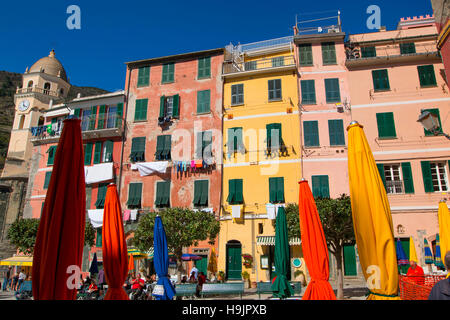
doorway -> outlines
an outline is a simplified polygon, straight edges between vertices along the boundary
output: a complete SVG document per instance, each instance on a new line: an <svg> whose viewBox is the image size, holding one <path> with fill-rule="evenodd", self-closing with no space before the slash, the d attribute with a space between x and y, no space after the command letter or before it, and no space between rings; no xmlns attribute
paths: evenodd
<svg viewBox="0 0 450 320"><path fill-rule="evenodd" d="M226 278L229 280L240 280L242 279L241 275L242 271L242 246L240 242L235 240L227 242L226 249Z"/></svg>

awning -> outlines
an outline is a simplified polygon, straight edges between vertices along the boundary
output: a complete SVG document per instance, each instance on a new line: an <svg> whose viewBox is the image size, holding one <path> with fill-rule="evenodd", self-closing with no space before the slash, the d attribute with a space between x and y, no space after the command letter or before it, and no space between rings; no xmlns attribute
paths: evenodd
<svg viewBox="0 0 450 320"><path fill-rule="evenodd" d="M275 236L257 236L257 245L274 246L275 246ZM289 244L291 246L301 245L301 239L297 237L290 239Z"/></svg>
<svg viewBox="0 0 450 320"><path fill-rule="evenodd" d="M15 256L0 261L0 265L4 265L25 266L32 266L33 258L34 257L24 256Z"/></svg>
<svg viewBox="0 0 450 320"><path fill-rule="evenodd" d="M132 247L131 247L127 250L128 255L133 255L133 258L136 259L144 259L148 258L148 257L147 253L143 252L136 248ZM151 250L153 251L153 247Z"/></svg>

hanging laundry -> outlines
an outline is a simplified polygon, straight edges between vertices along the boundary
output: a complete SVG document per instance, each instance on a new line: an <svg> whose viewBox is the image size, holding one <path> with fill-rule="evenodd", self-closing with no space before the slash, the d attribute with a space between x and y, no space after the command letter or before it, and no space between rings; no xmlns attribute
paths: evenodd
<svg viewBox="0 0 450 320"><path fill-rule="evenodd" d="M232 217L235 218L240 218L241 216L241 206L237 205L233 206L232 207Z"/></svg>
<svg viewBox="0 0 450 320"><path fill-rule="evenodd" d="M50 124L46 126L47 128L47 133L51 133L52 131L52 125Z"/></svg>
<svg viewBox="0 0 450 320"><path fill-rule="evenodd" d="M196 169L195 163L195 162L196 161L192 160L190 165L191 167L191 172L195 172L195 167Z"/></svg>
<svg viewBox="0 0 450 320"><path fill-rule="evenodd" d="M196 160L195 163L196 168L202 168L202 164L203 166L202 161L203 160Z"/></svg>
<svg viewBox="0 0 450 320"><path fill-rule="evenodd" d="M266 208L267 216L268 219L275 220L276 218L276 205L269 203L271 204L266 204Z"/></svg>
<svg viewBox="0 0 450 320"><path fill-rule="evenodd" d="M128 221L130 218L130 214L131 210L124 210L123 220L126 221Z"/></svg>
<svg viewBox="0 0 450 320"><path fill-rule="evenodd" d="M130 213L130 218L133 222L134 221L137 219L137 214L138 210L131 210Z"/></svg>

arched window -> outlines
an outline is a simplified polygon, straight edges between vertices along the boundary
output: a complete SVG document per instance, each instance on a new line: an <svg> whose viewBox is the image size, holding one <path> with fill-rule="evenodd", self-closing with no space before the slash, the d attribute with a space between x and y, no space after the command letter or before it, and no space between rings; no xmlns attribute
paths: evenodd
<svg viewBox="0 0 450 320"><path fill-rule="evenodd" d="M41 116L38 121L38 126L43 126L44 124L44 117Z"/></svg>
<svg viewBox="0 0 450 320"><path fill-rule="evenodd" d="M49 94L50 87L51 87L50 83L46 82L44 85L44 94Z"/></svg>
<svg viewBox="0 0 450 320"><path fill-rule="evenodd" d="M19 121L18 129L20 130L23 129L25 119L25 115L21 115Z"/></svg>
<svg viewBox="0 0 450 320"><path fill-rule="evenodd" d="M28 83L27 87L31 88L33 86L33 82L31 79Z"/></svg>

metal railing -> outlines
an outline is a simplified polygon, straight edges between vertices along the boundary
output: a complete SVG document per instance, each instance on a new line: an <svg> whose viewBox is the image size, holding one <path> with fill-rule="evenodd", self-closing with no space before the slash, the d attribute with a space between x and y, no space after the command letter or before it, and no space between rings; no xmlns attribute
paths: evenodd
<svg viewBox="0 0 450 320"><path fill-rule="evenodd" d="M223 74L228 74L249 71L255 71L273 69L288 66L295 66L295 61L293 55L289 55L287 56L282 56L271 58L266 58L249 61L243 62L224 62L223 67Z"/></svg>
<svg viewBox="0 0 450 320"><path fill-rule="evenodd" d="M428 43L424 44L418 43L420 44L415 43L416 52L412 53L401 53L400 45L399 44L392 46L393 45L385 46L387 45L379 46L374 46L376 51L376 55L372 56L362 57L362 50L360 46L354 46L350 45L346 47L346 52L347 60L353 60L371 59L391 57L414 56L426 55L433 54L437 54L438 52L434 46ZM398 52L395 53L387 53L388 50L392 50L394 47L398 47L394 50Z"/></svg>
<svg viewBox="0 0 450 320"><path fill-rule="evenodd" d="M404 193L403 186L403 181L401 180L392 180L390 181L386 181L386 189L388 194L400 194Z"/></svg>
<svg viewBox="0 0 450 320"><path fill-rule="evenodd" d="M241 45L241 48L242 52L254 51L273 48L278 47L292 43L293 39L293 36L288 36L280 38L267 40L256 42Z"/></svg>
<svg viewBox="0 0 450 320"><path fill-rule="evenodd" d="M16 94L34 93L38 93L51 96L58 97L61 95L56 91L53 90L36 87L27 87L25 88L18 88L16 92Z"/></svg>

